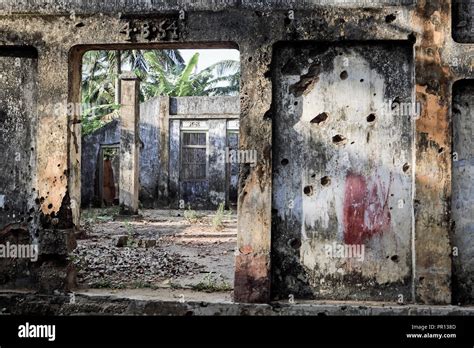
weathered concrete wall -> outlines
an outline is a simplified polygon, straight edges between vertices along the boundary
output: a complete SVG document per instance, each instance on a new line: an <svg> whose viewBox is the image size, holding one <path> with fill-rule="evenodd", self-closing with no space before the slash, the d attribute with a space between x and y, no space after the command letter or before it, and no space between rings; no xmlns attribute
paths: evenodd
<svg viewBox="0 0 474 348"><path fill-rule="evenodd" d="M474 22L473 18L474 12L474 0L454 0L452 10L453 30L452 34L455 41L462 43L470 43L474 42Z"/></svg>
<svg viewBox="0 0 474 348"><path fill-rule="evenodd" d="M473 80L463 80L454 84L453 89L452 123L453 129L452 203L453 232L452 236L453 256L453 303L474 303L474 225L473 221L474 211L474 193L473 189L474 175L473 133L474 93L474 87ZM458 0L453 2L453 38L459 43L474 43L474 0ZM472 53L460 59L465 61L470 73L472 72L474 64ZM455 67L460 70L462 76L462 67Z"/></svg>
<svg viewBox="0 0 474 348"><path fill-rule="evenodd" d="M413 55L411 43L392 43L382 44L329 45L325 42L299 46L285 46L275 52L275 99L273 169L273 246L272 251L274 296L288 296L339 299L396 299L400 295L409 300L411 296L412 272L412 236L413 208L412 203L413 167L413 116L412 112L414 77L412 65ZM365 248L359 255L336 255L337 244Z"/></svg>
<svg viewBox="0 0 474 348"><path fill-rule="evenodd" d="M159 12L164 9L177 11L181 9L195 11L200 11L211 10L218 11L231 9L266 10L284 10L290 7L296 9L313 9L319 3L306 1L293 1L288 3L284 1L272 0L236 0L216 1L211 4L201 1L177 0L160 0L156 1L144 0L113 0L102 3L93 3L81 0L63 0L59 1L49 0L37 0L24 3L13 0L4 0L0 5L0 11L7 13L34 13L57 14L66 14L72 11L78 14L115 13L122 11L129 13L154 12ZM357 7L372 7L410 5L414 4L415 0L360 0L356 1L338 0L326 0L322 3L328 6Z"/></svg>
<svg viewBox="0 0 474 348"><path fill-rule="evenodd" d="M12 48L0 49L0 75L2 87L0 93L1 106L0 113L0 146L2 154L0 162L0 231L11 224L27 226L30 218L34 216L29 209L35 211L34 174L36 169L35 160L36 153L35 143L37 115L36 105L37 91L36 85L37 71L37 59L35 50L30 48Z"/></svg>
<svg viewBox="0 0 474 348"><path fill-rule="evenodd" d="M415 301L426 303L451 303L451 251L450 239L451 213L451 130L450 126L451 84L458 79L473 78L470 59L474 54L473 46L453 42L451 30L451 1L423 0L406 2L378 1L366 6L357 1L342 5L338 0L324 5L306 1L264 1L166 2L132 1L99 3L59 0L54 2L37 0L28 2L4 1L0 4L0 44L5 45L32 45L38 50L38 83L37 180L38 198L44 197L39 207L46 218L63 211L72 213L59 216L61 224L77 223L80 200L80 113L56 118L42 107L57 103L80 102L80 56L86 49L140 47L145 48L210 47L239 47L242 65L240 147L260 151L256 166L245 165L241 167L239 190L238 254L236 260L235 299L239 301L266 301L270 298L272 179L272 99L278 98L272 89L271 73L274 44L282 41L346 41L413 40L415 51L415 94L421 106L421 116L416 120L415 139L414 253L413 282ZM141 29L151 24L162 29L151 35Z"/></svg>
<svg viewBox="0 0 474 348"><path fill-rule="evenodd" d="M38 214L39 200L35 202L36 194L35 176L36 166L36 155L37 107L36 103L37 93L37 53L33 47L0 47L0 54L0 130L0 244L4 246L8 243L17 244L30 244L38 239ZM0 287L11 286L31 286L33 274L33 264L28 260L2 258L0 260Z"/></svg>
<svg viewBox="0 0 474 348"><path fill-rule="evenodd" d="M188 300L184 302L172 299L136 299L128 297L122 297L120 293L111 296L86 293L76 293L76 303L71 305L69 297L63 295L44 297L29 293L5 292L0 294L0 304L5 315L20 316L35 316L39 314L53 316L82 315L116 315L137 316L142 315L155 316L325 316L445 316L474 316L474 308L470 307L450 306L431 306L415 304L399 305L389 305L385 303L366 303L362 305L353 302L347 303L301 302L289 303L285 301L269 304L253 304Z"/></svg>
<svg viewBox="0 0 474 348"><path fill-rule="evenodd" d="M190 118L199 118L203 119L210 118L216 118L216 115L221 117L225 115L229 118L238 118L240 114L240 106L238 102L239 98L230 96L217 97L178 97L170 98L170 114L174 118L179 118L183 119Z"/></svg>
<svg viewBox="0 0 474 348"><path fill-rule="evenodd" d="M144 208L166 207L171 204L179 209L181 199L185 202L187 208L189 204L194 208L216 208L220 202L226 202L226 166L223 162L222 153L225 149L227 136L227 119L238 120L239 114L239 106L238 97L185 97L177 98L157 97L140 104L140 167L139 171L140 185L139 201ZM206 182L194 183L183 183L180 179L180 158L181 124L178 132L169 134L169 127L163 122L169 122L170 118L174 120L187 120L192 123L199 122L207 125L204 130L209 132L209 160L208 177ZM98 172L100 149L101 145L111 145L120 143L120 130L118 121L113 121L89 136L83 137L81 190L83 207L100 205L98 194ZM172 145L172 153L171 162L162 163L163 152L170 147L170 140ZM163 126L168 132L164 138L161 133ZM171 172L173 182L169 183L169 172ZM163 111L169 112L163 116Z"/></svg>
<svg viewBox="0 0 474 348"><path fill-rule="evenodd" d="M240 107L237 97L181 97L179 98L171 98L169 107L172 124L170 135L170 160L169 167L170 183L169 188L170 202L175 208L183 207L197 209L216 209L221 202L227 204L227 183L227 166L224 155L227 144L227 132L229 121L238 120ZM182 131L201 131L207 133L207 174L205 180L183 180L180 174L181 170L181 153L182 149L181 138Z"/></svg>
<svg viewBox="0 0 474 348"><path fill-rule="evenodd" d="M416 157L414 209L415 214L414 277L415 301L443 304L451 302L451 273L452 265L450 239L451 164L451 139L449 106L451 99L450 83L453 78L453 68L467 68L464 62L458 63L468 52L462 50L462 46L454 44L451 34L450 2L444 1L435 2L427 1L419 1L412 20L416 29L424 33L416 39L415 50L416 99L420 104L420 115L416 120L415 159Z"/></svg>
<svg viewBox="0 0 474 348"><path fill-rule="evenodd" d="M453 289L454 303L474 303L474 186L474 135L473 131L474 123L474 80L464 80L456 83L453 87L453 183L452 217L454 225L453 241L452 239L453 249L454 272Z"/></svg>

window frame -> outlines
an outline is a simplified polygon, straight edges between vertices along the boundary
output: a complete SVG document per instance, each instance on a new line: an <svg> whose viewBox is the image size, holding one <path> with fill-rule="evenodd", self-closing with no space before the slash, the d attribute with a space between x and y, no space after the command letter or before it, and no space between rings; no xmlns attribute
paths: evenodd
<svg viewBox="0 0 474 348"><path fill-rule="evenodd" d="M180 157L179 180L181 182L203 182L208 180L209 176L209 134L208 130L198 129L194 130L190 129L184 129L186 130L180 129ZM206 161L205 178L199 178L189 179L183 177L183 158L184 148L204 148L206 152ZM193 134L198 133L206 135L206 145L184 145L184 141L183 141L185 133L189 133Z"/></svg>

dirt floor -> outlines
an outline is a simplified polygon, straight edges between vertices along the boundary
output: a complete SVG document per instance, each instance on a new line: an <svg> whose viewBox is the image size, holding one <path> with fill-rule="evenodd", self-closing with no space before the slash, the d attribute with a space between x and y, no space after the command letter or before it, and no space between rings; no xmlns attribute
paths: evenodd
<svg viewBox="0 0 474 348"><path fill-rule="evenodd" d="M82 212L82 231L78 236L78 246L70 256L78 269L78 283L79 291L119 293L123 295L138 296L160 296L177 298L185 293L187 297L205 300L212 292L222 300L231 300L234 275L234 263L237 228L237 216L235 212L198 211L182 210L141 210L139 217L127 217L119 216L117 207L103 209L87 209Z"/></svg>

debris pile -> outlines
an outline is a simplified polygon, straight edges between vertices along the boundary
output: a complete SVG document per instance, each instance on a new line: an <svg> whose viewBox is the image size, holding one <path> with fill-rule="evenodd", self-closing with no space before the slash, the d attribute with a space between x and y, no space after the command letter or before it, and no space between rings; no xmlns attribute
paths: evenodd
<svg viewBox="0 0 474 348"><path fill-rule="evenodd" d="M71 256L73 262L78 268L78 282L93 288L111 288L152 287L153 285L166 279L182 276L191 276L199 273L203 266L196 263L187 261L181 255L167 252L162 250L158 247L144 248L132 246L117 247L113 245L93 242L87 243L80 243Z"/></svg>

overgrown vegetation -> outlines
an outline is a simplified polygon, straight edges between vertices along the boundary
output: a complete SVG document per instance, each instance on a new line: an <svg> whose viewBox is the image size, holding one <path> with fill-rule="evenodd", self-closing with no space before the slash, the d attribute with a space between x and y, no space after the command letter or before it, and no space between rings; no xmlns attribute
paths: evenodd
<svg viewBox="0 0 474 348"><path fill-rule="evenodd" d="M232 291L232 286L226 282L224 278L221 274L217 274L213 272L209 272L198 284L193 285L191 289L198 291L211 292L215 292Z"/></svg>
<svg viewBox="0 0 474 348"><path fill-rule="evenodd" d="M223 224L224 217L228 216L231 213L229 212L225 213L225 207L224 203L220 203L217 210L215 215L213 218L212 223L213 227L217 230L222 230L224 227L224 222Z"/></svg>
<svg viewBox="0 0 474 348"><path fill-rule="evenodd" d="M81 218L85 224L93 224L99 222L103 222L112 221L119 212L119 208L115 206L104 208L94 208L84 209L81 214Z"/></svg>
<svg viewBox="0 0 474 348"><path fill-rule="evenodd" d="M134 248L138 246L138 239L137 241L134 237L134 229L132 225L129 221L125 221L125 227L127 231L127 239L126 246L130 248Z"/></svg>
<svg viewBox="0 0 474 348"><path fill-rule="evenodd" d="M203 216L195 211L196 210L192 210L190 206L189 206L187 210L184 211L184 217L188 222L192 223L196 223L202 220Z"/></svg>
<svg viewBox="0 0 474 348"><path fill-rule="evenodd" d="M68 258L68 261L75 265L77 269L77 270L81 269L84 265L86 261L82 258L74 254L69 254L67 258Z"/></svg>
<svg viewBox="0 0 474 348"><path fill-rule="evenodd" d="M112 281L105 278L91 284L90 285L91 288L102 289L123 289L126 287L123 285L118 283L112 282Z"/></svg>

